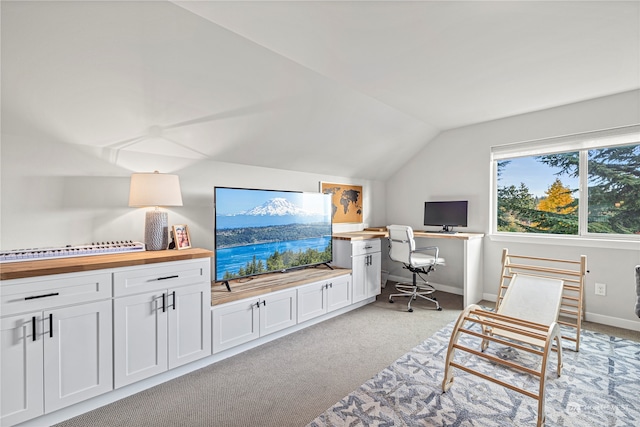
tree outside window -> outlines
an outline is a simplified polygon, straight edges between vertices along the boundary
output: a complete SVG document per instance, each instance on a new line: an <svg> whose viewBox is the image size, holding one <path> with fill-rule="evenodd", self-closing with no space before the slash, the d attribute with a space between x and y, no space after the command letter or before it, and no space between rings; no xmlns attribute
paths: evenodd
<svg viewBox="0 0 640 427"><path fill-rule="evenodd" d="M640 235L640 144L610 147L585 150L587 194L582 197L579 191L581 151L577 151L508 159L497 162L497 230L503 232L540 233L574 235L592 233L605 234ZM579 205L581 200L587 204L587 231L579 229Z"/></svg>

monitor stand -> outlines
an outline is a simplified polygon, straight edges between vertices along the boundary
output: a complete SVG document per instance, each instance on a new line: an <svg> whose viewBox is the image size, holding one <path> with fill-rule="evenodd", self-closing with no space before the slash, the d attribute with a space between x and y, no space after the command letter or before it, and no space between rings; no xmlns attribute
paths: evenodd
<svg viewBox="0 0 640 427"><path fill-rule="evenodd" d="M442 225L442 231L441 229L440 233L452 234L455 234L455 231L453 231L453 227L451 226L444 225L443 227Z"/></svg>

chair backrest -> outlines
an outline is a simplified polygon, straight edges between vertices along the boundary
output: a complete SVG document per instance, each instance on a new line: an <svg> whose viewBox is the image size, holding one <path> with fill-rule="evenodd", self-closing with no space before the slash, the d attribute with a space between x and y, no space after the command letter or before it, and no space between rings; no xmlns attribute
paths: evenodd
<svg viewBox="0 0 640 427"><path fill-rule="evenodd" d="M389 240L390 246L389 255L392 260L397 262L401 262L406 264L410 264L410 258L411 252L415 250L415 242L412 228L410 226L400 225L389 225L387 228L389 232Z"/></svg>

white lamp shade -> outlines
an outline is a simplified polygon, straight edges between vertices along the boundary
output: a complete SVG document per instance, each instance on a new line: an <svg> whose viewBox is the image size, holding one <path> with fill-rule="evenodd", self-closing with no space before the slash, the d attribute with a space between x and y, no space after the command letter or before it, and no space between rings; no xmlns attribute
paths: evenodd
<svg viewBox="0 0 640 427"><path fill-rule="evenodd" d="M129 207L166 206L181 206L183 205L178 175L165 174L161 174L157 172L151 173L135 173L131 175L129 202Z"/></svg>

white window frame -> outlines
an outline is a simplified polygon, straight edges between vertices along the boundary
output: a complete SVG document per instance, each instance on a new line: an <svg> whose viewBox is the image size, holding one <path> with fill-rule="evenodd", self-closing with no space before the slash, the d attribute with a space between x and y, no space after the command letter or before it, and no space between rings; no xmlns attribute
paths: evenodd
<svg viewBox="0 0 640 427"><path fill-rule="evenodd" d="M490 181L491 189L490 218L489 235L491 240L533 243L557 244L602 247L605 241L609 248L628 248L640 249L640 236L636 235L592 233L588 232L587 222L588 196L588 150L609 147L640 144L640 125L631 125L605 130L515 143L491 147L491 177ZM505 232L497 231L497 191L498 187L497 166L498 161L516 158L567 152L578 151L580 156L579 171L579 225L578 234L572 235Z"/></svg>

